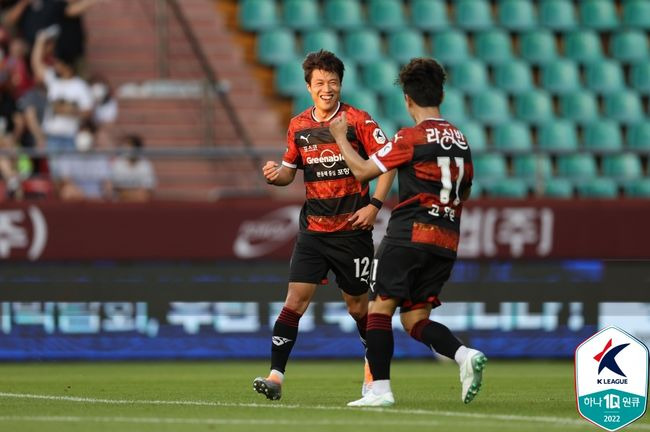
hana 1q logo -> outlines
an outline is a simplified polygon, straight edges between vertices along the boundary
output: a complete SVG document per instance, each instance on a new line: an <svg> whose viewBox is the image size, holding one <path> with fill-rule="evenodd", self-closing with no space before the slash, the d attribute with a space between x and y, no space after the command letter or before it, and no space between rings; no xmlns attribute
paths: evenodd
<svg viewBox="0 0 650 432"><path fill-rule="evenodd" d="M578 411L583 418L606 430L615 431L622 428L643 416L646 410L648 387L648 348L640 341L623 330L613 326L601 330L578 346L575 352L575 385Z"/></svg>

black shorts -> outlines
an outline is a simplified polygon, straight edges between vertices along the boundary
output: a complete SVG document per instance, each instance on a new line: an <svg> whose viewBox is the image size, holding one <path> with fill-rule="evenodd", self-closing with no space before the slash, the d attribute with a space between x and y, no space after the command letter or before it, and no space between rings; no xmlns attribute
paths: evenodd
<svg viewBox="0 0 650 432"><path fill-rule="evenodd" d="M435 308L441 304L438 297L445 282L449 279L455 260L443 257L424 250L410 247L388 244L384 239L378 249L373 264L370 299L374 301L376 297L401 299L399 312L403 313L430 304Z"/></svg>
<svg viewBox="0 0 650 432"><path fill-rule="evenodd" d="M373 253L372 234L370 232L358 235L333 237L299 233L290 262L290 282L299 282L320 284L327 276L328 271L332 270L336 277L336 281L339 288L349 295L358 296L367 292L369 287L368 283Z"/></svg>

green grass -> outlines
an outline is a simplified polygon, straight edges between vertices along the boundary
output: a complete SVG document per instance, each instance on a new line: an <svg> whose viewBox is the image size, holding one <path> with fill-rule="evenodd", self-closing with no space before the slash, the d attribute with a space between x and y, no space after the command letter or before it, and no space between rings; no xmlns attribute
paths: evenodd
<svg viewBox="0 0 650 432"><path fill-rule="evenodd" d="M261 430L265 432L303 431L307 432L412 431L568 431L600 430L579 417L576 411L573 384L573 366L571 362L491 361L486 370L483 389L475 401L467 406L461 402L456 364L427 361L398 361L393 364L392 383L397 405L390 409L355 409L345 407L345 403L359 397L362 372L362 362L336 361L294 361L290 362L281 402L271 402L252 391L252 379L267 372L267 362L85 363L0 364L0 431L22 432L77 431L243 431ZM627 428L650 431L650 421L646 416Z"/></svg>

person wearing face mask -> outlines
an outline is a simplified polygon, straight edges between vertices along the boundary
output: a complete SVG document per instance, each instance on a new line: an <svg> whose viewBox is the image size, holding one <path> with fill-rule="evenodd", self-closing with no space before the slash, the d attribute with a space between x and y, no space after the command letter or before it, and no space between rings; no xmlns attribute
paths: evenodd
<svg viewBox="0 0 650 432"><path fill-rule="evenodd" d="M156 177L153 165L149 160L142 156L143 141L141 137L137 135L129 135L124 138L124 144L125 150L124 154L115 158L112 163L112 178L113 186L119 201L142 202L148 201L152 198L156 183Z"/></svg>
<svg viewBox="0 0 650 432"><path fill-rule="evenodd" d="M93 102L92 95L86 82L76 74L72 61L61 56L57 56L54 60L53 67L49 67L45 62L43 56L45 45L49 39L56 37L58 31L56 27L51 27L38 33L31 60L35 80L44 84L46 89L48 102L45 112L42 127L45 138L47 151L54 154L50 159L50 165L56 165L58 154L75 151L75 139L81 123L90 118Z"/></svg>
<svg viewBox="0 0 650 432"><path fill-rule="evenodd" d="M111 199L113 191L111 176L110 161L107 155L94 152L96 126L91 122L84 122L75 138L75 147L78 153L68 153L60 156L52 171L52 176L57 186L59 197L63 200L92 200Z"/></svg>

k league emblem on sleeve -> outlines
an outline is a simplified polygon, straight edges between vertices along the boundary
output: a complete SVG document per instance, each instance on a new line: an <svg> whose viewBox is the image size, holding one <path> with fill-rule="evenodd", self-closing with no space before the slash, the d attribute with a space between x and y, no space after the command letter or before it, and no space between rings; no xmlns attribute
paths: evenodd
<svg viewBox="0 0 650 432"><path fill-rule="evenodd" d="M604 329L590 337L577 347L575 354L575 385L578 411L582 417L602 428L611 431L619 430L643 416L646 410L648 387L648 363L649 355L648 348L640 341L623 330L612 326Z"/></svg>

